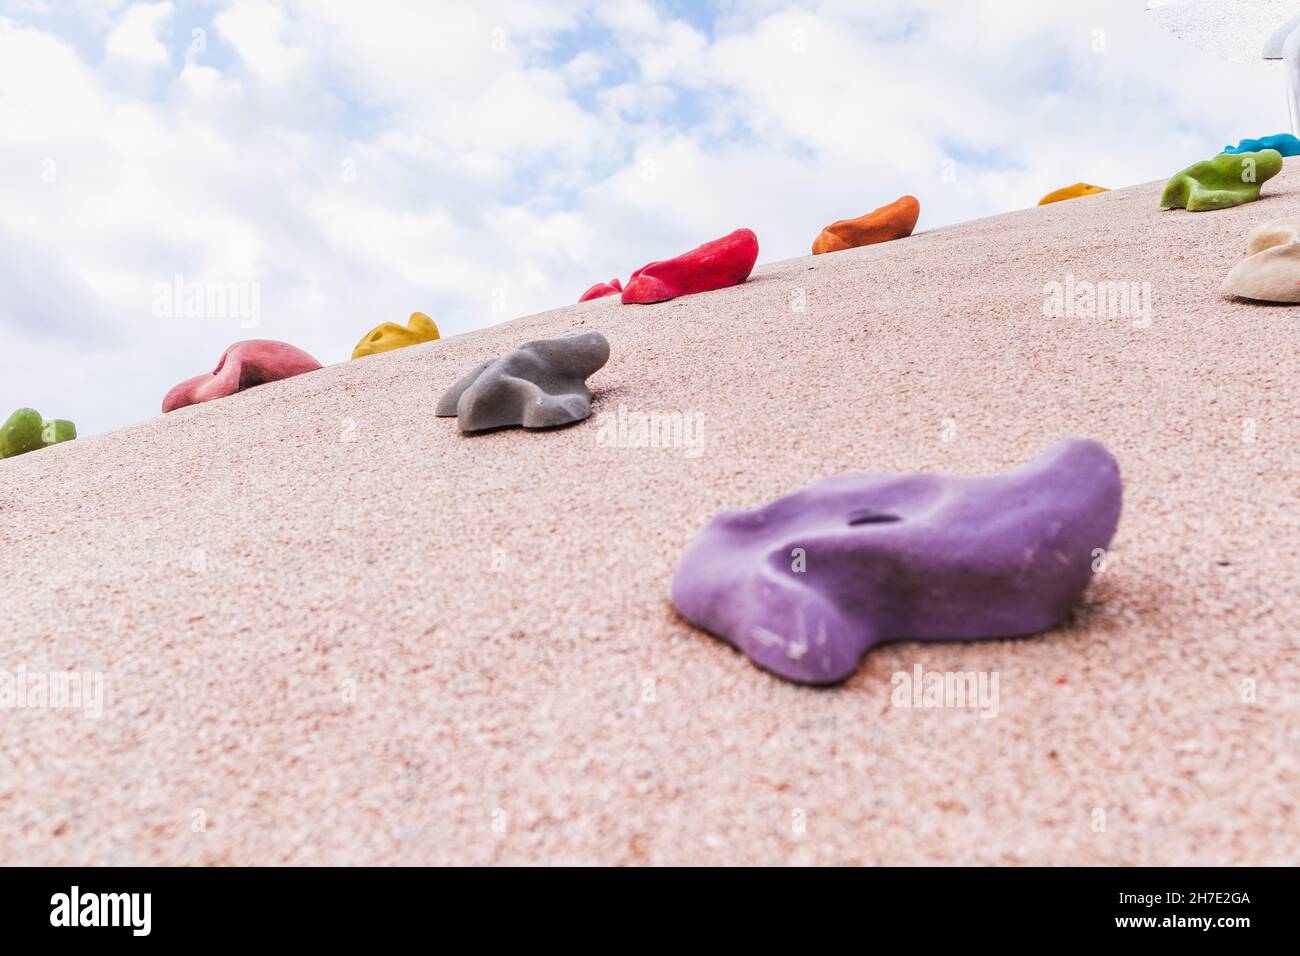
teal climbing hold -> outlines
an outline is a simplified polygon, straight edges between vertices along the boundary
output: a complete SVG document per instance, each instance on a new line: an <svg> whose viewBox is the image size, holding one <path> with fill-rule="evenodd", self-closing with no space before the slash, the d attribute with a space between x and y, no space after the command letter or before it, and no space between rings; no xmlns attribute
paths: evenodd
<svg viewBox="0 0 1300 956"><path fill-rule="evenodd" d="M45 420L35 409L23 408L14 412L0 428L0 458L6 458L32 451L57 443L74 439L76 435L75 424L66 420Z"/></svg>
<svg viewBox="0 0 1300 956"><path fill-rule="evenodd" d="M1227 208L1258 199L1262 184L1280 172L1283 164L1281 153L1272 149L1236 154L1220 154L1212 159L1196 163L1172 177L1164 189L1160 202L1161 208L1185 208L1191 211L1203 211Z"/></svg>
<svg viewBox="0 0 1300 956"><path fill-rule="evenodd" d="M1256 139L1244 138L1236 147L1228 146L1221 152L1225 154L1236 154L1271 149L1278 151L1284 157L1289 156L1300 155L1300 139L1289 133L1282 133Z"/></svg>

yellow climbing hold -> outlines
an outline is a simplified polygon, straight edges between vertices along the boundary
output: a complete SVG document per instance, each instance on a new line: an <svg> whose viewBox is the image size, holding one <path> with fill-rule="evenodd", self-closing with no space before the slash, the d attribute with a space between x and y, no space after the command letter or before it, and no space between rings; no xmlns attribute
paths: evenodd
<svg viewBox="0 0 1300 956"><path fill-rule="evenodd" d="M1102 193L1110 190L1106 188L1080 182L1054 191L1046 195L1039 201L1038 205L1042 205Z"/></svg>
<svg viewBox="0 0 1300 956"><path fill-rule="evenodd" d="M422 312L414 312L405 327L391 322L383 323L375 328L359 341L352 354L353 361L363 357L438 339L439 331L434 321Z"/></svg>

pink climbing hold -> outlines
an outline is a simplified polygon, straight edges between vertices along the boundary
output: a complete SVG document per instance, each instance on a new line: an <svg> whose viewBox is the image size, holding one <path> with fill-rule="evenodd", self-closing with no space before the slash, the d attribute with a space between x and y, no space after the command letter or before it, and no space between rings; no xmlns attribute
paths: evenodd
<svg viewBox="0 0 1300 956"><path fill-rule="evenodd" d="M598 283L589 288L579 299L579 303L615 294L622 292L623 287L619 279L613 278L607 283Z"/></svg>
<svg viewBox="0 0 1300 956"><path fill-rule="evenodd" d="M172 388L163 399L162 410L165 414L176 409L228 396L244 389L320 369L320 363L304 351L286 343L270 340L246 340L234 344L226 350L212 373L196 376Z"/></svg>
<svg viewBox="0 0 1300 956"><path fill-rule="evenodd" d="M758 239L750 229L739 229L725 237L706 243L673 259L651 263L634 272L620 297L623 303L654 303L684 295L710 291L743 283L750 274L758 256Z"/></svg>

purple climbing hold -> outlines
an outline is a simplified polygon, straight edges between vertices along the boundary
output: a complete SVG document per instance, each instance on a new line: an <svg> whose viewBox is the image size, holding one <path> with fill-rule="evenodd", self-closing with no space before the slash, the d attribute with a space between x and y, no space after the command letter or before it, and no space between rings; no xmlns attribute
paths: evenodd
<svg viewBox="0 0 1300 956"><path fill-rule="evenodd" d="M1102 444L1074 437L1057 442L1030 463L1001 475L985 477L853 474L825 478L755 510L721 512L689 544L674 575L671 601L686 620L728 640L763 668L796 682L827 685L850 677L866 649L889 640L959 640L1024 636L1052 628L1066 616L1089 582L1100 549L1107 549L1121 514L1122 488L1117 463Z"/></svg>

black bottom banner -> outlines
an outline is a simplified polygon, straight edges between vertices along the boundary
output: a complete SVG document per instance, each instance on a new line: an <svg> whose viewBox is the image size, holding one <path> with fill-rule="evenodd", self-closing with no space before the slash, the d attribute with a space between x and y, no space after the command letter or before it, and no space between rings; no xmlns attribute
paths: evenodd
<svg viewBox="0 0 1300 956"><path fill-rule="evenodd" d="M406 938L435 926L497 943L514 933L533 944L599 940L595 925L623 925L607 942L624 938L628 927L697 940L700 936L810 939L854 924L941 941L1071 942L1101 937L1183 945L1198 939L1217 947L1291 937L1293 871L1226 869L889 869L620 871L554 870L272 869L10 869L0 870L0 918L6 944L72 942L80 945L255 941L329 944Z"/></svg>

